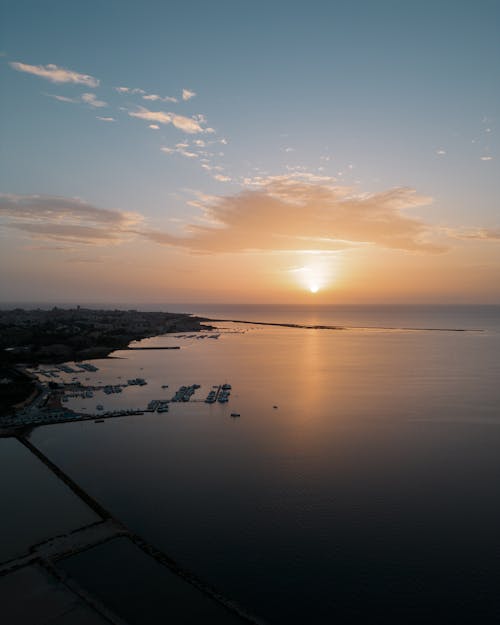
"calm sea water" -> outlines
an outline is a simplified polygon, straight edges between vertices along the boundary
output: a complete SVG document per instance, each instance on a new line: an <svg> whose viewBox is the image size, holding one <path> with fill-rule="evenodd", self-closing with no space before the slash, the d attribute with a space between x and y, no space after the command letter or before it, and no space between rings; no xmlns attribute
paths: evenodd
<svg viewBox="0 0 500 625"><path fill-rule="evenodd" d="M476 623L497 623L500 613L500 365L500 308L387 308L386 309L300 310L258 309L192 310L213 317L317 325L341 325L373 329L317 330L220 322L218 339L164 336L143 342L147 345L181 345L181 350L116 352L117 358L96 362L100 371L80 376L115 383L137 375L148 380L147 386L126 388L122 394L72 401L91 412L100 401L107 407L144 406L150 399L170 397L180 384L201 384L194 398L202 400L212 385L230 382L233 388L229 406L198 401L171 405L170 412L108 420L104 424L78 423L38 428L31 437L38 446L120 519L212 585L269 623L392 623L453 622L461 618ZM469 331L406 330L402 328L449 328Z"/></svg>
<svg viewBox="0 0 500 625"><path fill-rule="evenodd" d="M30 546L47 540L57 535L71 531L79 527L96 522L99 518L21 444L16 439L0 439L0 492L2 496L2 512L0 516L0 562L4 562L26 554Z"/></svg>

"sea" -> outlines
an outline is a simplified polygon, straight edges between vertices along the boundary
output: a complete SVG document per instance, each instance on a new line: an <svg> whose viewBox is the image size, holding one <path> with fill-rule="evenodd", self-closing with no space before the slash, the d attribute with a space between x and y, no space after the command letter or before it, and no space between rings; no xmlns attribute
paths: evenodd
<svg viewBox="0 0 500 625"><path fill-rule="evenodd" d="M212 327L203 332L172 334L146 339L135 346L181 348L170 350L116 351L107 359L92 361L99 371L76 373L83 384L121 384L139 376L148 384L127 386L120 394L97 391L92 398L69 398L68 406L94 415L98 403L106 410L144 407L153 399L170 399L181 385L200 385L189 402L170 403L168 412L36 427L30 440L118 519L265 624L307 623L328 624L496 623L500 621L500 306L368 306L318 307L166 305L155 309L178 310L208 317ZM89 553L73 563L71 573L113 605L130 623L159 623L154 606L130 607L126 589L99 579L99 558ZM229 402L208 404L204 400L211 388L231 384ZM122 560L110 558L106 570L107 581L118 575ZM69 381L75 374L60 372L61 378ZM53 507L60 524L62 508Z"/></svg>

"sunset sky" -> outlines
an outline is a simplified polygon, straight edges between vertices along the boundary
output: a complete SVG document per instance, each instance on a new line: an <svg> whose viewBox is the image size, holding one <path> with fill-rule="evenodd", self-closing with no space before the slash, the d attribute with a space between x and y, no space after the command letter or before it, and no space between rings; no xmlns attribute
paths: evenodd
<svg viewBox="0 0 500 625"><path fill-rule="evenodd" d="M0 293L2 302L118 302L423 303L500 303L500 36L500 1L380 0L242 2L235 0L206 2L1 0L0 30L1 132L0 197Z"/></svg>

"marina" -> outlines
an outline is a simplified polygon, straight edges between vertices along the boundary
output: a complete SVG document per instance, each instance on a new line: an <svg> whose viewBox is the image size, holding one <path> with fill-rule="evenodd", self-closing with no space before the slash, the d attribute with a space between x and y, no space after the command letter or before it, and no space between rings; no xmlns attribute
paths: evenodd
<svg viewBox="0 0 500 625"><path fill-rule="evenodd" d="M143 415L147 413L167 414L172 404L200 403L226 405L229 401L232 386L227 383L212 386L205 399L196 399L195 392L202 388L201 384L180 385L172 396L149 399L141 405L131 406L120 400L120 407L108 406L110 399L116 405L116 399L121 395L125 399L132 390L147 387L149 381L144 377L127 377L126 382L111 383L101 379L94 381L87 376L83 382L78 376L87 373L103 378L103 373L96 364L84 363L65 363L51 367L36 367L25 371L37 380L37 395L33 402L3 420L3 427L11 428L91 420L100 423L109 418ZM164 393L170 385L162 383L160 388ZM98 399L98 403L92 405L90 401ZM80 407L76 406L79 401Z"/></svg>

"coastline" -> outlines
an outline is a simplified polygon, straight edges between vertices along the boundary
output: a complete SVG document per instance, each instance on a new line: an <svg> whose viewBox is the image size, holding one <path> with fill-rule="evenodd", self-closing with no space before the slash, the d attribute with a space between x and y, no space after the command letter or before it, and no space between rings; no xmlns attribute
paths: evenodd
<svg viewBox="0 0 500 625"><path fill-rule="evenodd" d="M20 309L13 311L0 311L0 361L3 365L4 379L13 383L3 385L4 399L0 408L0 418L9 418L24 409L35 408L38 399L44 390L25 368L39 364L56 365L64 362L116 358L110 354L118 350L181 349L177 346L152 347L133 345L134 342L153 337L181 332L197 332L216 329L211 324L230 323L253 326L280 327L290 329L345 331L430 332L482 332L486 330L458 327L406 327L387 325L362 326L329 324L316 324L225 318L215 318L187 313L147 312L133 310L55 309L48 311L41 310L27 311ZM14 398L11 402L4 400L10 391ZM26 344L26 337L31 338L31 343ZM19 392L24 387L24 396Z"/></svg>
<svg viewBox="0 0 500 625"><path fill-rule="evenodd" d="M0 418L8 416L30 405L40 396L41 390L36 379L26 371L26 367L40 364L55 365L70 361L78 362L86 360L113 358L110 354L118 350L132 350L145 348L129 347L131 343L155 336L180 332L198 332L212 329L205 318L185 313L173 313L79 309L61 309L55 308L49 311L40 309L28 311L21 309L0 312L0 370L2 382L2 401L0 405Z"/></svg>

